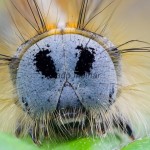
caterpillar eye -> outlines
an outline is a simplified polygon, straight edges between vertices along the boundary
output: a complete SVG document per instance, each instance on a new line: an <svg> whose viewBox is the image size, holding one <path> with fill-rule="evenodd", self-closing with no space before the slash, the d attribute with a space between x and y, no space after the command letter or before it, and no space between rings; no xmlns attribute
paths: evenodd
<svg viewBox="0 0 150 150"><path fill-rule="evenodd" d="M24 111L32 116L36 116L41 117L43 114L48 113L52 114L53 112L62 110L66 110L71 114L68 110L75 109L81 109L85 108L87 111L93 109L97 109L101 108L107 110L114 102L116 98L117 90L117 74L115 66L110 53L114 54L112 50L114 46L109 40L112 46L108 45L108 42L104 43L107 39L103 37L95 36L95 40L82 34L82 35L74 33L70 34L64 30L62 34L50 35L36 42L31 46L24 51L24 46L21 46L20 51L17 52L16 55L20 60L16 74L16 86L20 104ZM94 36L90 33L86 32L83 34L88 34Z"/></svg>

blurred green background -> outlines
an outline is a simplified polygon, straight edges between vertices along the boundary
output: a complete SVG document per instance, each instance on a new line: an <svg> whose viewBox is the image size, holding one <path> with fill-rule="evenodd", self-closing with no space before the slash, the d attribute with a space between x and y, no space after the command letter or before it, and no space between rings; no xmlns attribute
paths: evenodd
<svg viewBox="0 0 150 150"><path fill-rule="evenodd" d="M38 146L34 144L30 138L18 139L14 136L2 133L0 135L0 150L115 150L119 149L122 150L150 150L150 138L144 138L136 141L128 145L121 149L117 147L119 145L120 143L119 139L116 138L111 135L106 136L103 140L101 139L85 138L79 139L65 143L61 143L56 145L48 142L43 143L43 145L42 146ZM113 139L115 140L112 140Z"/></svg>

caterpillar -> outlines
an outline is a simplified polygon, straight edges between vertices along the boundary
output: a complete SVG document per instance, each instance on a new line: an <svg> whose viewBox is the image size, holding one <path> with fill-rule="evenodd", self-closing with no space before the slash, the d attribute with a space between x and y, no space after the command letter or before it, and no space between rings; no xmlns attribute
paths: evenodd
<svg viewBox="0 0 150 150"><path fill-rule="evenodd" d="M150 47L149 29L150 22L148 19L150 1L131 0L133 1L111 0L48 0L9 0L4 1L0 9L0 88L0 130L4 132L9 132L19 137L30 135L34 143L39 144L45 139L60 141L92 136L101 138L108 133L114 134L118 133L127 135L131 141L149 134L150 97L149 93L150 85L150 61L149 57Z"/></svg>

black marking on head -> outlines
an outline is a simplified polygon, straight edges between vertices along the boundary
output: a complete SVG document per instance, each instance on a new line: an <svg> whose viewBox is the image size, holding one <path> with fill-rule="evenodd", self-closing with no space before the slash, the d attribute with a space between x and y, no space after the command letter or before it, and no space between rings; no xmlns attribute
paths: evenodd
<svg viewBox="0 0 150 150"><path fill-rule="evenodd" d="M109 98L109 103L112 104L113 97L114 93L114 89L113 87L110 91L109 96L110 100Z"/></svg>
<svg viewBox="0 0 150 150"><path fill-rule="evenodd" d="M88 48L94 51L95 49L91 47Z"/></svg>
<svg viewBox="0 0 150 150"><path fill-rule="evenodd" d="M22 102L25 108L23 108L23 111L28 113L29 115L30 113L30 108L28 102L26 102L26 98L22 97Z"/></svg>
<svg viewBox="0 0 150 150"><path fill-rule="evenodd" d="M36 54L34 61L36 62L35 64L37 68L37 72L41 72L42 74L43 75L47 78L57 78L57 75L55 65L53 59L52 60L51 56L47 55L50 53L50 50L46 49L48 50L41 51Z"/></svg>
<svg viewBox="0 0 150 150"><path fill-rule="evenodd" d="M23 104L27 107L28 107L28 103L26 102Z"/></svg>
<svg viewBox="0 0 150 150"><path fill-rule="evenodd" d="M112 104L112 99L109 99L109 103Z"/></svg>
<svg viewBox="0 0 150 150"><path fill-rule="evenodd" d="M48 44L45 46L50 47L50 45Z"/></svg>
<svg viewBox="0 0 150 150"><path fill-rule="evenodd" d="M27 106L28 108L28 103L26 102L26 98L22 97L22 102L26 108Z"/></svg>
<svg viewBox="0 0 150 150"><path fill-rule="evenodd" d="M92 52L93 54L97 54L95 52L95 49L91 47L88 48L93 51Z"/></svg>
<svg viewBox="0 0 150 150"><path fill-rule="evenodd" d="M50 102L50 99L46 100L49 102Z"/></svg>
<svg viewBox="0 0 150 150"><path fill-rule="evenodd" d="M25 103L25 100L23 96L22 99L22 103Z"/></svg>
<svg viewBox="0 0 150 150"><path fill-rule="evenodd" d="M89 99L92 99L91 96L88 96Z"/></svg>
<svg viewBox="0 0 150 150"><path fill-rule="evenodd" d="M81 76L86 74L84 73L90 73L91 69L92 69L92 65L95 60L94 53L90 51L87 47L83 47L83 45L79 46L77 46L76 49L81 50L80 53L79 59L76 65L75 70L75 74L79 75Z"/></svg>
<svg viewBox="0 0 150 150"><path fill-rule="evenodd" d="M77 54L76 52L75 57L78 57L78 53Z"/></svg>

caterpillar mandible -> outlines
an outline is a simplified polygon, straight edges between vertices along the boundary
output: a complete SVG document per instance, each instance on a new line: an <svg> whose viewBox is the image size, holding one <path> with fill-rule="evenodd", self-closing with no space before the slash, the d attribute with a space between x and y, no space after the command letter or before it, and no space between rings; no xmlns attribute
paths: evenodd
<svg viewBox="0 0 150 150"><path fill-rule="evenodd" d="M0 10L0 88L0 130L12 133L19 137L29 135L36 144L42 144L42 140L47 138L58 141L90 136L101 137L109 133L116 134L116 132L127 135L132 141L149 133L150 97L149 93L150 85L150 61L149 57L150 53L150 32L149 28L150 22L148 14L150 2L137 0L128 1L116 0L70 0L6 0Z"/></svg>

